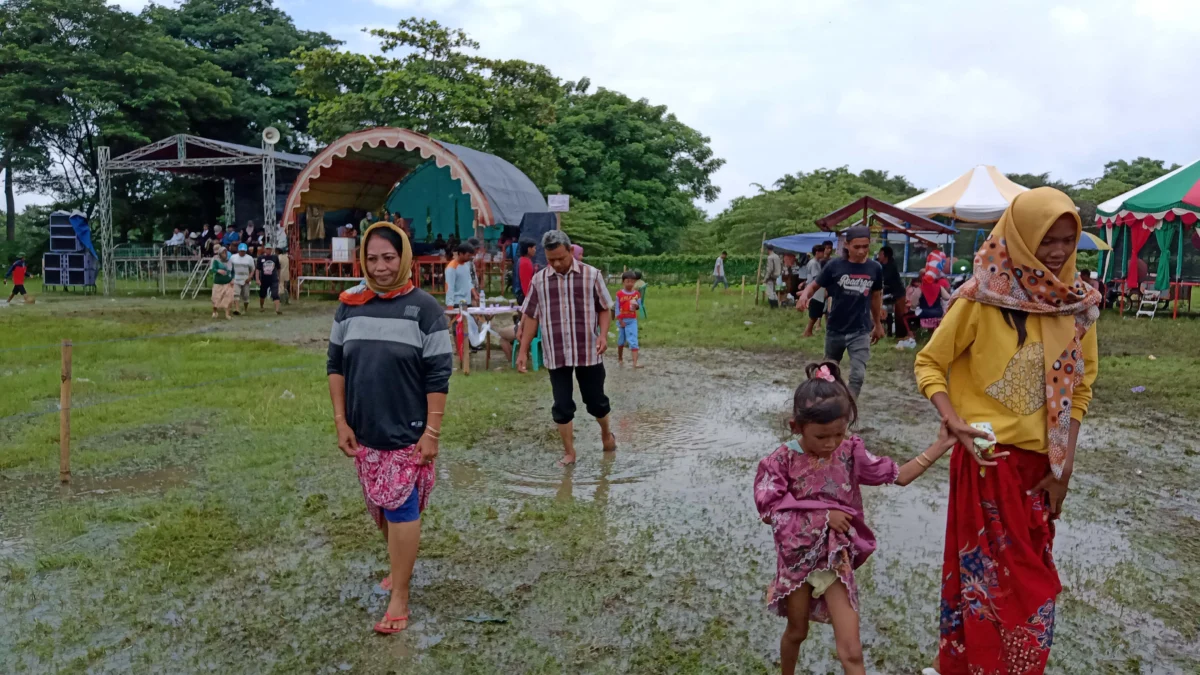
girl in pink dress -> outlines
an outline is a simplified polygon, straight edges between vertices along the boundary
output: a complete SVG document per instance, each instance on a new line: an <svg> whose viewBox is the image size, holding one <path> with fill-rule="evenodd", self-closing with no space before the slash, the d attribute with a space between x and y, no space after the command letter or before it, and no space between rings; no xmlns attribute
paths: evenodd
<svg viewBox="0 0 1200 675"><path fill-rule="evenodd" d="M807 636L809 619L833 625L838 657L846 673L865 673L859 631L857 588L852 571L862 565L876 548L875 537L864 521L860 485L909 484L951 448L955 439L943 428L937 441L914 459L899 467L891 458L872 456L858 436L847 436L848 427L857 420L857 405L835 362L808 365L807 380L796 389L791 430L800 437L781 446L760 462L755 482L755 502L763 522L773 527L777 556L777 575L766 593L769 608L789 620L779 645L783 675L794 674L800 646Z"/></svg>

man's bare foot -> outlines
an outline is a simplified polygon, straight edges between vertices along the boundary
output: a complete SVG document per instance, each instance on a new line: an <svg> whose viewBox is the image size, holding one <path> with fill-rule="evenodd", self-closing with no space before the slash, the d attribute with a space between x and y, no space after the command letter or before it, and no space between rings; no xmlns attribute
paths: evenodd
<svg viewBox="0 0 1200 675"><path fill-rule="evenodd" d="M606 437L602 439L603 448L604 452L614 452L617 448L617 441L614 434L610 432Z"/></svg>
<svg viewBox="0 0 1200 675"><path fill-rule="evenodd" d="M575 455L565 455L559 461L558 459L557 465L562 468L566 468L575 464L577 459Z"/></svg>
<svg viewBox="0 0 1200 675"><path fill-rule="evenodd" d="M813 336L811 335L813 335L811 331L805 331L802 335L803 338L808 338Z"/></svg>
<svg viewBox="0 0 1200 675"><path fill-rule="evenodd" d="M643 365L636 362L632 364L632 368L639 369L644 367Z"/></svg>

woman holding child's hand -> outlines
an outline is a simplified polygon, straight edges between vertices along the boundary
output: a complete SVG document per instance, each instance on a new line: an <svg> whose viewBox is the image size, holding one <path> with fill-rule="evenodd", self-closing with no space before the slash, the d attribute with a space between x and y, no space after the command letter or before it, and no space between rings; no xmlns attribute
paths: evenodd
<svg viewBox="0 0 1200 675"><path fill-rule="evenodd" d="M1089 406L1097 370L1096 322L1100 295L1077 278L1074 255L1082 224L1071 198L1056 189L1040 188L1018 194L974 258L974 277L955 294L949 310L927 346L917 355L915 369L921 392L932 401L958 448L950 462L949 509L942 576L940 652L932 670L943 675L996 672L1041 675L1049 655L1055 619L1055 601L1061 587L1051 554L1055 528L1072 474L1078 430ZM992 435L971 425L990 423Z"/></svg>

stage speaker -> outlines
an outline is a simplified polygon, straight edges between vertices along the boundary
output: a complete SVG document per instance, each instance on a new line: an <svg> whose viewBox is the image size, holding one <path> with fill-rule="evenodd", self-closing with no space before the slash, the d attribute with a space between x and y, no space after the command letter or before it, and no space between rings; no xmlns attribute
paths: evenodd
<svg viewBox="0 0 1200 675"><path fill-rule="evenodd" d="M50 216L50 251L55 252L70 252L83 250L70 223L70 213L63 211L55 211Z"/></svg>

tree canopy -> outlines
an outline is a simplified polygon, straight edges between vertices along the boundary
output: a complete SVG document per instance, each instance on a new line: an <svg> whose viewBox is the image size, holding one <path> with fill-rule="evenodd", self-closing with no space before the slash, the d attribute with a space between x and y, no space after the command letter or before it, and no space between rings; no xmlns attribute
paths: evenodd
<svg viewBox="0 0 1200 675"><path fill-rule="evenodd" d="M300 93L317 102L311 110L310 131L318 141L329 142L347 133L372 126L395 126L411 129L445 141L465 145L503 157L524 171L540 188L550 184L557 169L546 128L554 119L556 101L562 94L559 82L544 66L524 62L487 59L474 54L479 45L462 30L445 27L435 21L413 18L401 21L396 30L374 29L365 32L380 39L384 56L369 56L326 47L298 50Z"/></svg>
<svg viewBox="0 0 1200 675"><path fill-rule="evenodd" d="M341 44L325 32L298 30L288 14L274 6L272 0L187 0L176 7L154 4L143 10L143 19L164 34L198 50L204 59L229 75L226 82L231 103L220 116L197 116L192 120L191 133L210 138L257 146L263 129L273 125L283 132L280 149L302 151L312 149L307 139L309 109L314 102L297 94L296 61L291 54L298 49L314 49Z"/></svg>
<svg viewBox="0 0 1200 675"><path fill-rule="evenodd" d="M704 215L695 205L695 200L714 201L720 191L710 177L725 161L714 156L708 144L710 139L681 122L663 106L654 106L644 99L635 101L620 93L601 88L589 95L587 80L568 86L569 93L559 102L557 121L550 127L559 165L557 188L590 201L606 202L618 211L629 239L627 243L633 253L673 248L685 228L703 221Z"/></svg>

